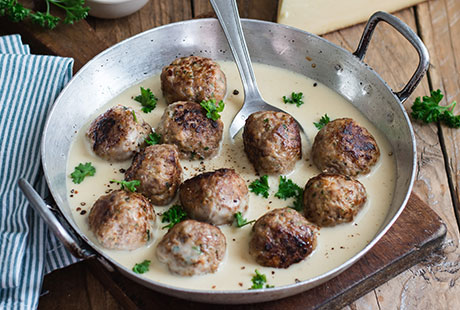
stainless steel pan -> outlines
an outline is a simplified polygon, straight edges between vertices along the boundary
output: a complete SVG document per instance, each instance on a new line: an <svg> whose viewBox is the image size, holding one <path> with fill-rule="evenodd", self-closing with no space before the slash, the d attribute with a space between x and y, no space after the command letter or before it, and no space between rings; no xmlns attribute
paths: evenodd
<svg viewBox="0 0 460 310"><path fill-rule="evenodd" d="M42 162L48 184L58 208L53 212L39 197L32 194L33 189L21 180L20 185L53 230L77 257L86 258L94 255L110 269L115 268L129 278L159 292L191 300L215 303L247 303L273 300L296 294L325 282L348 268L367 252L386 232L401 213L408 199L413 184L416 161L415 139L409 119L402 105L412 92L428 68L428 53L422 42L407 25L389 14L378 12L370 18L356 52L353 54L315 35L289 27L264 21L244 20L243 26L252 61L273 65L297 72L321 82L346 98L385 134L392 146L397 166L397 177L393 201L384 223L372 241L356 255L340 266L315 278L302 282L267 290L218 291L182 289L144 278L125 268L105 255L79 230L72 217L67 198L66 175L65 169L71 142L76 133L101 106L127 88L158 72L175 57L194 55L206 56L218 60L232 60L232 56L217 20L213 19L192 20L163 26L145 32L119 43L98 55L79 71L58 97L48 117L42 140ZM408 39L418 52L420 60L416 71L406 86L400 92L395 92L370 68L362 61L374 29L381 20L387 22ZM317 67L312 67L305 57L310 57Z"/></svg>

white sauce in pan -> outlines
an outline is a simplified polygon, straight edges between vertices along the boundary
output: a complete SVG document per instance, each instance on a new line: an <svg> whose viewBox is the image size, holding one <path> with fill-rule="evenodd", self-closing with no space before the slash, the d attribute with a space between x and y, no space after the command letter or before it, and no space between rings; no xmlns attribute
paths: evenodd
<svg viewBox="0 0 460 310"><path fill-rule="evenodd" d="M164 283L180 287L193 289L246 290L252 285L251 281L255 268L266 275L268 284L278 286L290 284L320 275L342 264L366 246L374 237L387 214L393 195L395 176L395 164L388 141L362 114L343 98L323 85L301 75L267 65L255 64L254 68L262 95L269 102L278 106L294 116L302 125L308 137L302 141L302 160L297 162L295 171L287 176L303 188L308 179L320 173L310 159L311 146L318 129L312 124L319 121L320 117L326 113L330 116L331 120L342 117L350 117L369 130L375 138L381 150L381 157L368 175L357 178L365 185L368 195L368 201L351 223L342 224L331 228L321 228L318 235L317 249L307 259L284 270L259 266L248 253L248 244L252 225L241 228L226 225L220 226L227 239L227 252L224 260L216 273L201 276L183 277L171 274L166 266L156 259L155 251L156 245L166 231L160 228L165 225L158 214L166 211L168 207L154 207L158 216L153 240L148 246L132 251L113 251L101 248L102 251L129 269L146 259L151 261L150 270L142 276ZM142 116L153 128L157 127L161 116L166 105L161 93L159 74L127 90L111 101L89 120L86 126L80 130L71 148L67 169L68 176L79 163L91 162L96 169L96 176L87 178L80 184L73 184L69 176L67 183L73 216L81 231L97 244L96 240L88 227L88 214L94 202L109 189L118 189L119 185L108 183L112 179L122 180L124 176L118 169L127 169L131 162L109 163L96 156L91 149L85 133L91 122L100 114L114 105L118 104L134 108L137 116ZM222 62L221 66L227 78L228 89L222 119L224 123L224 138L220 154L211 160L200 161L180 160L184 171L184 180L206 171L211 171L222 167L233 168L247 181L247 185L257 178L254 170L244 153L241 132L233 143L228 136L228 128L234 116L241 106L244 97L239 75L233 62ZM292 205L292 199L281 200L273 196L278 188L279 176L269 176L270 195L267 200L250 192L249 211L243 216L249 220L256 219L271 209ZM140 104L131 98L139 94L139 86L151 89L160 99L155 110L148 114L142 113ZM304 93L304 103L300 108L282 102L283 95L290 96L292 91ZM235 89L239 91L238 95L232 94Z"/></svg>

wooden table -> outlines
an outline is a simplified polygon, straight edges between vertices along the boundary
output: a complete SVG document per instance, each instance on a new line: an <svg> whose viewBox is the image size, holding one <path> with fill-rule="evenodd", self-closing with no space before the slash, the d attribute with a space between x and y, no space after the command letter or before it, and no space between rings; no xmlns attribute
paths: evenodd
<svg viewBox="0 0 460 310"><path fill-rule="evenodd" d="M417 141L418 160L417 175L414 190L446 223L448 231L441 252L404 272L349 305L346 309L460 309L460 284L456 283L460 276L459 222L460 142L460 131L435 124L427 125L413 122ZM0 33L20 32L26 42L31 44L32 52L74 57L76 70L103 49L132 35L159 25L193 18L212 12L208 0L151 0L142 10L128 17L114 21L107 21L90 18L71 27L61 27L52 32L41 30L33 26L13 24L0 18ZM460 0L431 0L395 14L415 30L426 44L431 56L431 65L428 73L412 96L404 105L408 112L415 97L429 94L430 90L441 89L448 101L442 101L444 105L455 100L460 102ZM40 309L116 309L131 306L126 304L120 304L96 278L89 263L80 263L61 271L57 271L45 278L45 286L54 290L53 298L47 298L52 294L44 295L40 300ZM414 72L417 58L416 53L409 44L387 25L379 25L365 60L395 89L399 90ZM276 16L277 0L239 0L240 15L244 17L275 21ZM364 25L357 25L349 28L324 35L326 39L351 51L355 50ZM88 44L88 35L92 41L98 44ZM46 285L52 280L55 285ZM460 114L460 107L455 110Z"/></svg>

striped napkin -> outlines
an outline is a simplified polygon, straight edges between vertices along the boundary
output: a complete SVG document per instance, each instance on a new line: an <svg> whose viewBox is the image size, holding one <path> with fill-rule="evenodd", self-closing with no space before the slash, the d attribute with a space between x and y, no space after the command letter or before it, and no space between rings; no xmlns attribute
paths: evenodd
<svg viewBox="0 0 460 310"><path fill-rule="evenodd" d="M0 309L36 309L44 274L68 265L76 261L65 249L61 243L48 231L46 225L30 207L17 185L17 181L21 176L28 180L43 197L48 196L48 190L42 173L39 150L41 135L48 110L61 90L72 76L73 59L49 56L31 55L28 45L23 45L19 35L0 37L0 204Z"/></svg>

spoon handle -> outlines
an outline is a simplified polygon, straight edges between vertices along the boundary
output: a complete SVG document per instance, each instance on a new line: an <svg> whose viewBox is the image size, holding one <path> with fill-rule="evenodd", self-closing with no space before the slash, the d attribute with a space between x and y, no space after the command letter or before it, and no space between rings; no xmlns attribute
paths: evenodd
<svg viewBox="0 0 460 310"><path fill-rule="evenodd" d="M262 99L258 89L246 42L244 37L236 3L236 0L210 0L212 6L221 25L230 47L240 74L242 80L245 96L245 102Z"/></svg>

